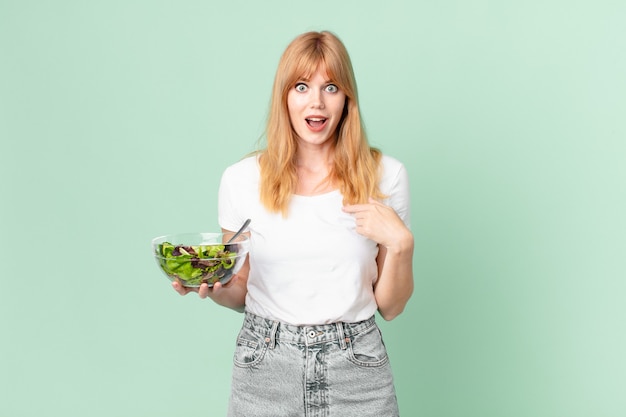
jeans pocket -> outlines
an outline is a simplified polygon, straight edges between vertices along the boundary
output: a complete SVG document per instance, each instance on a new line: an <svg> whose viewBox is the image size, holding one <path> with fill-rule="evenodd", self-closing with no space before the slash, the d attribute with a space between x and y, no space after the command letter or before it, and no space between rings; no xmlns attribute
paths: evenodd
<svg viewBox="0 0 626 417"><path fill-rule="evenodd" d="M368 329L351 337L347 350L350 362L362 367L376 367L384 365L388 362L388 355L383 341L381 332L377 326L373 326Z"/></svg>
<svg viewBox="0 0 626 417"><path fill-rule="evenodd" d="M250 367L259 363L263 358L267 349L267 344L263 338L247 329L243 328L239 333L236 344L233 361L236 366L243 367Z"/></svg>

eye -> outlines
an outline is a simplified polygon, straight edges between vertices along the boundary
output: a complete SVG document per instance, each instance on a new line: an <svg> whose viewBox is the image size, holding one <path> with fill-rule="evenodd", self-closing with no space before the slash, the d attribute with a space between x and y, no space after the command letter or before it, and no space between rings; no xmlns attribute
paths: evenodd
<svg viewBox="0 0 626 417"><path fill-rule="evenodd" d="M294 88L295 88L296 91L301 92L305 92L307 89L308 88L306 84L302 83L297 83Z"/></svg>
<svg viewBox="0 0 626 417"><path fill-rule="evenodd" d="M339 91L339 89L336 85L332 84L330 84L326 86L325 90L330 93L335 93Z"/></svg>

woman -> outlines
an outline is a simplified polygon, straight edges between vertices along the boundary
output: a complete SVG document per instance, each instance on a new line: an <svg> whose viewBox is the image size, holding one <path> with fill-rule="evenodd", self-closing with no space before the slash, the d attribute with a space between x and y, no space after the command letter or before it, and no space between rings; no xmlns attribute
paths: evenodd
<svg viewBox="0 0 626 417"><path fill-rule="evenodd" d="M265 149L225 169L219 189L219 222L224 232L234 231L248 218L253 219L248 229L252 247L245 266L228 284L190 289L172 284L181 295L196 290L202 298L209 297L220 305L245 312L244 323L238 337L234 361L229 416L359 416L397 416L398 410L391 369L381 335L374 319L377 310L385 320L391 320L402 312L413 291L413 236L409 229L409 197L407 172L402 164L368 145L359 112L356 84L349 56L341 41L330 32L309 32L296 37L286 49L280 60L275 78L266 134L267 144Z"/></svg>

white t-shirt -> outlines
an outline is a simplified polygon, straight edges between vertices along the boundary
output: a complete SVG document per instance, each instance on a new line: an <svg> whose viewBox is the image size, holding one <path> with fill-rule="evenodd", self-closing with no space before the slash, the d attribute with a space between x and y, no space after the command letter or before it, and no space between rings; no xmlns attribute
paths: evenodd
<svg viewBox="0 0 626 417"><path fill-rule="evenodd" d="M356 233L353 215L342 212L342 196L339 190L313 196L292 195L287 218L280 213L271 213L260 203L259 194L260 172L257 157L252 155L228 167L222 175L218 197L218 221L222 228L235 232L248 217L252 220L248 229L251 234L250 265L246 310L262 317L296 325L306 325L361 321L370 317L378 310L372 289L378 274L376 259L378 248L376 243ZM408 175L404 165L392 157L384 155L382 159L383 172L380 184L381 192L390 197L383 202L393 208L408 226L410 205Z"/></svg>

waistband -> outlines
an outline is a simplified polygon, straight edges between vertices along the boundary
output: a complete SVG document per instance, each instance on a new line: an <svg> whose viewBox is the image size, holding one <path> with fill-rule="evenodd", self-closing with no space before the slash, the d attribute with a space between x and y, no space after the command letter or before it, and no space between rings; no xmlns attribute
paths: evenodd
<svg viewBox="0 0 626 417"><path fill-rule="evenodd" d="M350 338L371 328L376 325L374 316L359 322L350 323L340 322L328 324L300 326L293 325L261 317L247 311L244 318L243 327L255 332L259 332L267 338L265 339L273 345L277 341L289 343L309 345L337 341L343 348Z"/></svg>

